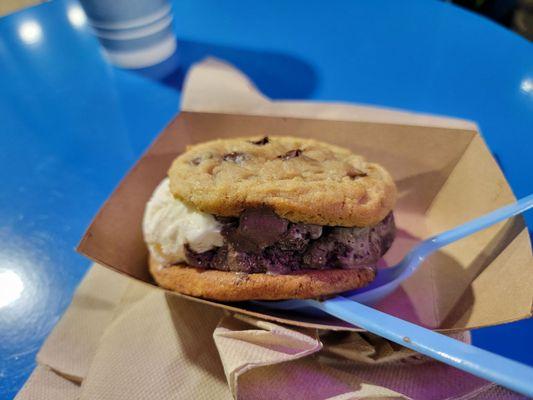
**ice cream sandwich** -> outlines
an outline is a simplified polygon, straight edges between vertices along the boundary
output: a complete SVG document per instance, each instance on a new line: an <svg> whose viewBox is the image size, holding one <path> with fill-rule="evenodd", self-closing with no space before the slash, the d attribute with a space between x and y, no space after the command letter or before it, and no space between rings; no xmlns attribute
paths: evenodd
<svg viewBox="0 0 533 400"><path fill-rule="evenodd" d="M149 250L149 266L151 274L160 286L189 295L223 301L270 300L323 297L365 286L375 278L377 262L391 246L396 232L392 210L396 199L396 187L389 173L380 165L372 163L344 148L309 139L274 136L215 140L191 146L172 163L167 176L155 190L146 207L143 223L144 238Z"/></svg>

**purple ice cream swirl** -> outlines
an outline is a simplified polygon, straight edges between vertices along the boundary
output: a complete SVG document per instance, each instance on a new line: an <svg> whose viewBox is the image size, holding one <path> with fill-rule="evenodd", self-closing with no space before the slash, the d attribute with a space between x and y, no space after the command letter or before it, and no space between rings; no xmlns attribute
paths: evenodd
<svg viewBox="0 0 533 400"><path fill-rule="evenodd" d="M223 225L222 232L224 239L224 245L202 253L194 252L190 247L186 247L186 258L189 265L201 268L247 273L286 274L303 270L346 269L353 269L365 266L374 266L390 247L395 237L396 229L392 212L376 225L371 227L351 227L323 226L291 222L276 215L271 209L264 207L246 209L239 217L230 218L224 217L218 218Z"/></svg>

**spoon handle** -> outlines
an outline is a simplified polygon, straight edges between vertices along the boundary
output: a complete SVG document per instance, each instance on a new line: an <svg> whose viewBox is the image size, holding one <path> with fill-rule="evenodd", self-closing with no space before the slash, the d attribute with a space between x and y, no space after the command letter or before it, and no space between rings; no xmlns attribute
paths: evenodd
<svg viewBox="0 0 533 400"><path fill-rule="evenodd" d="M476 232L484 229L504 220L522 213L533 207L533 193L519 200L515 203L508 205L458 226L452 229L437 235L424 241L416 256L423 258L438 249L463 238Z"/></svg>
<svg viewBox="0 0 533 400"><path fill-rule="evenodd" d="M420 353L477 376L491 381L528 396L533 396L533 368L526 365L462 342L358 303L340 296L322 302L307 299L306 303L327 313Z"/></svg>

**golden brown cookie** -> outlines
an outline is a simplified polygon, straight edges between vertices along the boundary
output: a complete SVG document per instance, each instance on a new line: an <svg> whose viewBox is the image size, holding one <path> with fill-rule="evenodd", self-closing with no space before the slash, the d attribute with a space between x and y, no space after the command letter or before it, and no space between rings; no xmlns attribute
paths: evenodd
<svg viewBox="0 0 533 400"><path fill-rule="evenodd" d="M370 267L364 267L357 269L308 270L286 275L272 275L261 273L251 274L196 268L185 265L163 267L150 257L149 262L150 272L159 286L187 295L221 301L274 300L301 298L301 299L323 297L362 287L371 282L375 276L375 270Z"/></svg>
<svg viewBox="0 0 533 400"><path fill-rule="evenodd" d="M169 171L171 193L178 198L203 212L224 216L238 216L244 209L262 205L270 206L278 215L291 221L324 225L361 227L375 225L389 213L395 204L396 187L389 173L380 165L367 162L347 149L314 140L291 137L275 137L258 137L215 140L192 146L174 161Z"/></svg>

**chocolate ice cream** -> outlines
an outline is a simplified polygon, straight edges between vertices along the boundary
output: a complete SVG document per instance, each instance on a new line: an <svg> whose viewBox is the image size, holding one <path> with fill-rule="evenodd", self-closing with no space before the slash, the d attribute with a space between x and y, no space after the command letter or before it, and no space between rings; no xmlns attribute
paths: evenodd
<svg viewBox="0 0 533 400"><path fill-rule="evenodd" d="M270 208L260 207L245 210L238 218L218 218L224 225L222 231L225 245L202 253L195 252L189 247L185 248L187 263L195 267L236 272L282 274L308 269L356 268L362 266L373 266L386 252L391 246L396 230L392 212L374 227L354 228L323 226L291 222L276 215Z"/></svg>

